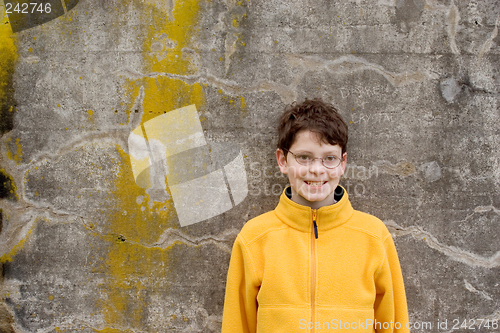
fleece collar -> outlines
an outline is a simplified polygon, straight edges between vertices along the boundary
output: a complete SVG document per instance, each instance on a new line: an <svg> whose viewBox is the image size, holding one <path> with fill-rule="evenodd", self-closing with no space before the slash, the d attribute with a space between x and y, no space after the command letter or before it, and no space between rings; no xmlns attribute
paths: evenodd
<svg viewBox="0 0 500 333"><path fill-rule="evenodd" d="M332 205L322 207L316 210L316 222L319 232L328 230L340 226L350 219L354 211L348 198L348 195L344 188L339 185L335 191L335 197L336 203ZM313 224L312 220L313 216L313 210L309 207L298 204L291 200L287 195L290 191L290 186L283 191L278 205L275 210L277 217L286 224L295 229L305 232L312 232Z"/></svg>

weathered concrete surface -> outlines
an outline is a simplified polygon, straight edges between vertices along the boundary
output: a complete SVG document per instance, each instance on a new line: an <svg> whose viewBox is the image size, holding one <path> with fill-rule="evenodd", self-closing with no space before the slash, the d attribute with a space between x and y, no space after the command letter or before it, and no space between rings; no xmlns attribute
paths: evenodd
<svg viewBox="0 0 500 333"><path fill-rule="evenodd" d="M226 274L232 242L245 221L274 207L287 179L280 176L274 158L274 121L287 103L307 97L321 97L336 104L350 125L347 171L342 181L356 208L380 217L394 234L404 274L412 322L432 322L433 329L416 328L413 332L450 331L457 320L487 319L500 321L500 242L500 110L500 50L499 41L500 7L496 0L474 1L397 0L361 1L164 0L93 1L64 1L65 15L13 34L3 7L0 28L0 197L1 221L0 244L2 268L0 319L1 332L216 332L220 330ZM127 141L131 131L160 114L195 103L206 141L236 143L243 153L249 192L245 200L234 208L208 220L181 228L169 194L142 189L134 182ZM438 330L437 323L448 320L448 330ZM496 331L477 328L476 332Z"/></svg>

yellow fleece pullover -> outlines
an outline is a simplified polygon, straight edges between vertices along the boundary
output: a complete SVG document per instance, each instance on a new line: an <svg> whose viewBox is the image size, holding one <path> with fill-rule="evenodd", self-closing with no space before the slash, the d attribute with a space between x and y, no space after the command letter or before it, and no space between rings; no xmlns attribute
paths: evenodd
<svg viewBox="0 0 500 333"><path fill-rule="evenodd" d="M345 191L339 186L335 192L343 192L336 197L339 202L316 210L295 203L283 192L275 210L261 215L247 222L235 240L228 272L222 326L222 333L240 333L344 332L409 332L406 299L400 266L393 240L383 222L373 216L353 209Z"/></svg>

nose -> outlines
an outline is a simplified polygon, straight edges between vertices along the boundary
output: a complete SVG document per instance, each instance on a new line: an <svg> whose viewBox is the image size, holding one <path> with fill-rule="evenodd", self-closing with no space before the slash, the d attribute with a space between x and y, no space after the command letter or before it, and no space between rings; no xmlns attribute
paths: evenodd
<svg viewBox="0 0 500 333"><path fill-rule="evenodd" d="M319 158L315 158L311 164L309 166L309 171L312 173L319 173L324 172L325 167L324 166L321 159Z"/></svg>

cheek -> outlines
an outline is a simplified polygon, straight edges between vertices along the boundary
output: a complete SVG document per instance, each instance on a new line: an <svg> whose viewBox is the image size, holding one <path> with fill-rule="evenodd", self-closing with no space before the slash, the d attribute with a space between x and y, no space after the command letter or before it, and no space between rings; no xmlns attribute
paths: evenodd
<svg viewBox="0 0 500 333"><path fill-rule="evenodd" d="M341 177L343 173L343 170L341 168L337 168L333 170L328 173L330 178L332 178L332 179Z"/></svg>
<svg viewBox="0 0 500 333"><path fill-rule="evenodd" d="M303 178L307 173L307 168L294 166L290 166L288 170L290 175L294 177L295 178Z"/></svg>

